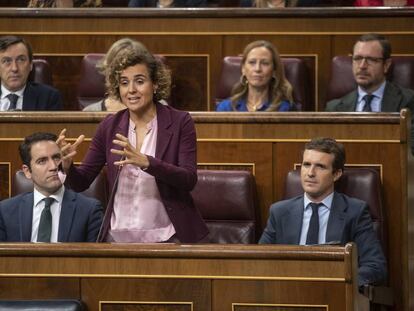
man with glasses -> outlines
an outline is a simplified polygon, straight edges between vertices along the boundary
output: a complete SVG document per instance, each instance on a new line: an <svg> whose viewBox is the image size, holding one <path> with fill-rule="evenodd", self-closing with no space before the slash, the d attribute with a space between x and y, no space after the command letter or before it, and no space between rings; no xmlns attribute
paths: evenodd
<svg viewBox="0 0 414 311"><path fill-rule="evenodd" d="M15 111L24 110L28 111L41 110L62 110L63 106L61 95L58 91L50 86L28 81L29 75L33 67L33 56L32 49L28 42L21 38L16 36L5 36L0 38L0 78L1 82L0 97L0 111Z"/></svg>
<svg viewBox="0 0 414 311"><path fill-rule="evenodd" d="M363 35L358 39L353 48L352 63L352 67L354 78L357 84L357 89L349 93L341 98L332 100L327 103L326 111L345 112L353 111L364 112L398 112L404 108L409 108L413 114L414 110L414 90L403 88L389 81L386 81L386 75L391 65L391 46L389 41L382 35L372 33ZM414 116L412 119L411 144L411 151L414 155Z"/></svg>
<svg viewBox="0 0 414 311"><path fill-rule="evenodd" d="M403 88L386 80L386 75L391 65L391 47L390 43L384 36L377 34L363 34L354 45L352 59L352 69L355 80L358 86L357 89L339 99L335 99L327 103L326 111L349 111L372 112L398 112L403 108L410 108L413 112L414 102L414 91L412 90Z"/></svg>

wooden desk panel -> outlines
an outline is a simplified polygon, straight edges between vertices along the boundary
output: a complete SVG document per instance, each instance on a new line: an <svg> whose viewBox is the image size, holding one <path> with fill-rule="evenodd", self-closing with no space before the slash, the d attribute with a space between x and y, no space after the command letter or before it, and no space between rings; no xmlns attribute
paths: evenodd
<svg viewBox="0 0 414 311"><path fill-rule="evenodd" d="M89 244L85 243L47 244L0 244L0 280L6 279L10 280L9 287L5 282L2 288L1 298L26 299L35 297L39 294L40 298L74 298L74 293L55 290L56 285L77 283L79 287L79 298L86 304L89 310L118 310L120 306L145 310L191 310L213 311L230 310L231 305L249 302L260 305L264 303L321 307L313 310L327 310L346 311L355 310L357 291L357 256L351 244L341 247L317 247L261 245L186 245L162 244ZM28 284L42 284L42 286L31 286L31 292L21 290L17 292L13 285L20 285L22 279L29 280Z"/></svg>

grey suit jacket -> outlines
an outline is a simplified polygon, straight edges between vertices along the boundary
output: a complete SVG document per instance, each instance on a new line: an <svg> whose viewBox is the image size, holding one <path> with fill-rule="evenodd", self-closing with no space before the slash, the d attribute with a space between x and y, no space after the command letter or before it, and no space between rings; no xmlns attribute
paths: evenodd
<svg viewBox="0 0 414 311"><path fill-rule="evenodd" d="M398 112L404 108L409 108L411 112L412 116L411 137L411 151L414 156L414 90L403 88L397 85L387 81L384 91L383 98L381 104L381 112ZM328 102L326 107L326 111L333 112L351 112L356 110L356 105L358 97L358 92L355 90L341 98L332 100Z"/></svg>
<svg viewBox="0 0 414 311"><path fill-rule="evenodd" d="M398 112L404 108L409 108L412 110L414 107L414 91L410 89L403 88L397 85L387 81L384 91L384 93L381 105L381 112ZM340 98L332 100L327 103L326 111L337 112L350 112L356 110L356 106L358 95L357 89Z"/></svg>
<svg viewBox="0 0 414 311"><path fill-rule="evenodd" d="M95 242L102 222L103 213L101 203L96 200L70 190L66 189L64 194L59 223L58 242ZM27 192L0 202L0 241L9 242L30 242L31 238L34 197L33 192Z"/></svg>
<svg viewBox="0 0 414 311"><path fill-rule="evenodd" d="M335 192L328 221L326 236L326 243L338 241L343 245L349 242L355 242L358 249L359 275L359 285L379 283L385 280L387 275L386 261L380 244L373 229L372 220L369 213L367 204L363 201ZM274 204L270 207L270 215L265 229L259 241L260 244L299 244L302 226L302 222L304 210L304 195L278 202Z"/></svg>

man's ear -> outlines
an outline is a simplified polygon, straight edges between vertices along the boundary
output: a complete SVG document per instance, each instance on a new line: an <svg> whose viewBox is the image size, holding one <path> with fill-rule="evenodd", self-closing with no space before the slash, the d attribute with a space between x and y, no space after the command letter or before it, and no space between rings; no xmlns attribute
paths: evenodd
<svg viewBox="0 0 414 311"><path fill-rule="evenodd" d="M341 169L339 169L335 171L333 175L334 175L334 182L335 182L342 176L343 172L343 170Z"/></svg>
<svg viewBox="0 0 414 311"><path fill-rule="evenodd" d="M384 74L387 74L392 63L392 59L390 58L389 58L385 60L384 65Z"/></svg>
<svg viewBox="0 0 414 311"><path fill-rule="evenodd" d="M23 164L22 166L22 170L26 177L26 178L31 179L31 170L27 165Z"/></svg>

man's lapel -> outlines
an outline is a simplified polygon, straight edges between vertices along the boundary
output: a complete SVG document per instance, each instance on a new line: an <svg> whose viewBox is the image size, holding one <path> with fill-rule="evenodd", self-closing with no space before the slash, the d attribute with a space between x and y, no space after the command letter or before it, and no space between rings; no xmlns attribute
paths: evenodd
<svg viewBox="0 0 414 311"><path fill-rule="evenodd" d="M31 192L23 195L22 199L19 204L18 209L19 207L20 229L20 240L23 242L30 242L31 240L32 228L33 208L34 202L34 197L33 192Z"/></svg>
<svg viewBox="0 0 414 311"><path fill-rule="evenodd" d="M330 213L327 226L326 239L326 243L333 242L337 242L341 243L342 241L343 233L345 222L346 209L347 207L341 197L335 192L333 199Z"/></svg>
<svg viewBox="0 0 414 311"><path fill-rule="evenodd" d="M402 97L401 93L398 88L395 87L392 83L388 82L387 82L385 87L381 105L381 111L384 112L399 112L400 108L399 105L402 100L401 96Z"/></svg>
<svg viewBox="0 0 414 311"><path fill-rule="evenodd" d="M358 93L357 90L354 90L354 91L350 93L342 99L342 104L341 111L350 111L348 112L356 111L356 106L358 97Z"/></svg>
<svg viewBox="0 0 414 311"><path fill-rule="evenodd" d="M36 110L36 104L38 95L33 86L28 82L26 85L23 95L22 111L23 110L24 111Z"/></svg>
<svg viewBox="0 0 414 311"><path fill-rule="evenodd" d="M304 209L303 205L304 205L303 195L302 198L294 201L294 202L290 208L288 213L283 217L287 218L282 220L283 230L283 239L282 243L291 244L299 244L301 233Z"/></svg>
<svg viewBox="0 0 414 311"><path fill-rule="evenodd" d="M59 222L58 242L68 242L69 235L72 225L74 215L76 206L75 193L65 189L65 191L62 202L61 211Z"/></svg>

